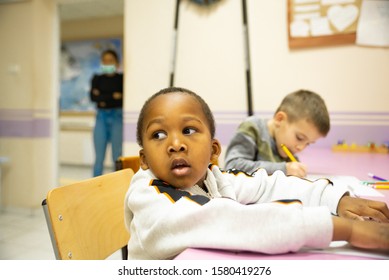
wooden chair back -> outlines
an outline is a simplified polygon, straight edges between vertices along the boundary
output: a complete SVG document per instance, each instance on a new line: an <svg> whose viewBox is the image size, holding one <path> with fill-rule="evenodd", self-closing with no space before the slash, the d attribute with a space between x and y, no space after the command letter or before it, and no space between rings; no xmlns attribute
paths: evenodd
<svg viewBox="0 0 389 280"><path fill-rule="evenodd" d="M130 237L124 223L124 203L125 195L129 187L131 179L134 173L132 169L125 169L123 170L114 172L50 190L46 198L42 204L44 208L53 246L57 259L71 259L98 260L105 259L120 249L126 246Z"/></svg>
<svg viewBox="0 0 389 280"><path fill-rule="evenodd" d="M120 170L128 168L131 168L134 172L135 173L139 170L140 166L140 160L139 156L122 156L117 159L115 164L116 170Z"/></svg>

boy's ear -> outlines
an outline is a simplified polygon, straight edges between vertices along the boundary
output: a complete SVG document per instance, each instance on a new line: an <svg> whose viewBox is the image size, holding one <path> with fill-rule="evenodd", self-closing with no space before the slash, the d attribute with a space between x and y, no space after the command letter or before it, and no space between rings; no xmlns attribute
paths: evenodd
<svg viewBox="0 0 389 280"><path fill-rule="evenodd" d="M220 142L216 139L212 139L212 147L211 162L214 163L218 162L218 157L220 156L221 152L221 146Z"/></svg>
<svg viewBox="0 0 389 280"><path fill-rule="evenodd" d="M146 155L145 157L144 151L142 148L139 152L140 162L140 167L144 170L145 170L149 169L147 162Z"/></svg>
<svg viewBox="0 0 389 280"><path fill-rule="evenodd" d="M274 116L274 118L273 118L276 124L280 124L282 122L287 120L288 118L286 113L282 111L278 111Z"/></svg>

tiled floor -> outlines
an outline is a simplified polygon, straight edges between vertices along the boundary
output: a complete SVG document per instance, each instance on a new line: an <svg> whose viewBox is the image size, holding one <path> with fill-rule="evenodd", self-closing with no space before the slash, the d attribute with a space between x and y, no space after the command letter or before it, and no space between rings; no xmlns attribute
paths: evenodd
<svg viewBox="0 0 389 280"><path fill-rule="evenodd" d="M17 260L28 260L37 259L46 260L55 259L42 208L31 211L23 210L19 209L9 210L8 209L0 214L0 259Z"/></svg>
<svg viewBox="0 0 389 280"><path fill-rule="evenodd" d="M27 209L10 209L8 208L0 212L0 260L53 260L55 257L51 243L43 211L42 209L29 210ZM90 167L68 166L61 166L60 175L60 184L63 185L75 181L85 179L91 177L91 171ZM108 259L121 259L121 253L119 250Z"/></svg>

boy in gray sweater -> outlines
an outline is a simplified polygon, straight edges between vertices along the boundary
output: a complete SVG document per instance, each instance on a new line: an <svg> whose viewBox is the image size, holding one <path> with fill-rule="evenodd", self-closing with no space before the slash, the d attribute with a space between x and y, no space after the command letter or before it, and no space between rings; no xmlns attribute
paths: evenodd
<svg viewBox="0 0 389 280"><path fill-rule="evenodd" d="M328 134L330 127L330 122L329 115L324 100L316 93L306 90L299 90L289 94L283 100L274 114L273 118L268 120L262 119L257 116L251 116L241 123L235 134L228 145L225 158L225 168L230 169L234 168L250 173L254 172L259 168L264 168L270 174L277 170L281 170L288 175L293 175L301 177L305 177L307 172L307 167L302 163L298 161L291 161L281 146L282 144L286 146L292 154L298 153L320 138L324 137Z"/></svg>

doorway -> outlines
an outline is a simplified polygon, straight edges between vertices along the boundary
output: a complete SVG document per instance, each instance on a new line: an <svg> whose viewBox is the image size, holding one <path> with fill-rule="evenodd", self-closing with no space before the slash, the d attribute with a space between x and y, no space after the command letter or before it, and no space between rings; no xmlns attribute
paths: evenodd
<svg viewBox="0 0 389 280"><path fill-rule="evenodd" d="M93 131L95 120L95 112L93 104L89 101L89 94L90 78L80 78L80 68L74 56L65 55L61 50L60 66L61 72L60 78L61 96L65 91L63 85L68 81L77 79L77 88L82 90L81 94L75 94L74 88L69 90L74 95L69 97L70 102L78 106L73 106L63 101L63 96L60 97L60 104L58 120L58 140L59 184L62 185L89 178L93 176L94 149L93 144ZM58 10L60 22L60 42L62 51L65 44L75 44L83 42L97 42L95 44L100 44L101 40L107 40L111 38L120 38L123 42L124 10L124 0L81 0L77 1L69 0L58 0ZM113 171L113 166L111 158L111 149L108 144L104 166L105 172ZM73 63L73 67L66 67Z"/></svg>

